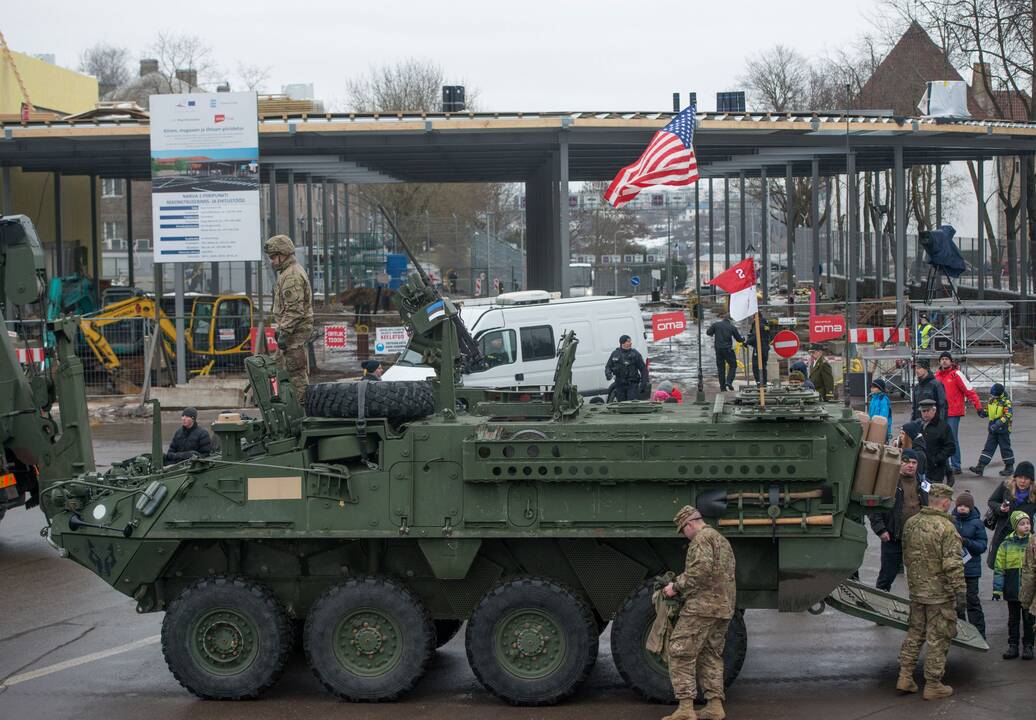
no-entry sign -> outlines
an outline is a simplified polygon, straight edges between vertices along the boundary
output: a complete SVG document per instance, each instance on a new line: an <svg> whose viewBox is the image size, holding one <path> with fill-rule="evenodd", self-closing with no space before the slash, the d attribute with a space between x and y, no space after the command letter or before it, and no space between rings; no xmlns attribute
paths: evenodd
<svg viewBox="0 0 1036 720"><path fill-rule="evenodd" d="M789 330L782 330L775 335L773 339L773 347L776 354L782 358L786 359L791 357L799 351L800 343L797 335L793 332Z"/></svg>

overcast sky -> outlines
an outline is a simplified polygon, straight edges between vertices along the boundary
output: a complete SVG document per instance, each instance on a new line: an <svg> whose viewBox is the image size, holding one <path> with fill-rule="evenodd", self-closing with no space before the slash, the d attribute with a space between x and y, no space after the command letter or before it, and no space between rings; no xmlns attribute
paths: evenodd
<svg viewBox="0 0 1036 720"><path fill-rule="evenodd" d="M734 90L748 56L780 42L810 57L851 43L858 34L867 31L878 0L735 0L675 3L604 0L525 0L511 3L464 0L442 3L386 0L360 3L307 0L286 3L237 0L179 1L164 3L118 0L80 1L56 0L47 3L7 2L1 27L12 49L32 54L53 53L59 65L76 68L81 51L100 41L130 48L133 60L147 56L146 49L159 30L200 36L212 46L217 63L232 80L238 62L272 67L267 89L277 91L285 83L314 82L316 95L336 107L344 104L346 79L365 74L370 66L412 57L441 63L450 81L478 89L480 109L493 111L580 110L670 110L672 92L698 91L700 110L714 110L716 91Z"/></svg>

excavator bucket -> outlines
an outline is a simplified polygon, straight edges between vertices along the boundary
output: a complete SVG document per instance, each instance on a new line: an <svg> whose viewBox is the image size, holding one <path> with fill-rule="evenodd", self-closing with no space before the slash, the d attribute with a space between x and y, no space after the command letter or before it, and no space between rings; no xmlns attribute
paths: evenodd
<svg viewBox="0 0 1036 720"><path fill-rule="evenodd" d="M826 598L826 604L844 613L885 626L907 631L908 627L909 609L909 600L862 584L851 580L847 580ZM957 635L953 640L953 645L966 649L984 652L990 650L987 642L973 625L962 619L958 619Z"/></svg>

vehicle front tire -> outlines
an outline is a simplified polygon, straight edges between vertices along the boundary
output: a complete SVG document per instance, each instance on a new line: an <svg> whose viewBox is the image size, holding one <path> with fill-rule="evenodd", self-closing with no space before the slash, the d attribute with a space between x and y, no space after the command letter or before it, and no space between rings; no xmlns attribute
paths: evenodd
<svg viewBox="0 0 1036 720"><path fill-rule="evenodd" d="M255 698L275 683L283 670L292 646L291 626L285 613L269 589L246 579L220 576L202 579L186 588L168 605L161 632L162 649L167 663L175 678L189 691L203 699L234 700Z"/></svg>

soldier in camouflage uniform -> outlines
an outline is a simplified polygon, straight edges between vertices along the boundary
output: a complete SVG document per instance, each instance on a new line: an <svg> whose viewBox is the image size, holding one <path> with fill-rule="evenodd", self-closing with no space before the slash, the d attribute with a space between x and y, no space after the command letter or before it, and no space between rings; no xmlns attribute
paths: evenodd
<svg viewBox="0 0 1036 720"><path fill-rule="evenodd" d="M900 672L896 687L902 692L914 693L918 690L913 674L923 644L927 641L928 647L924 665L925 685L923 695L925 700L941 699L953 694L952 687L941 684L949 646L957 631L957 617L966 607L966 586L962 556L962 543L949 513L953 505L951 486L936 482L929 489L929 505L908 520L904 526L902 545L910 598L909 627L899 655Z"/></svg>
<svg viewBox="0 0 1036 720"><path fill-rule="evenodd" d="M680 708L662 720L723 720L724 680L723 654L727 629L736 607L735 558L729 542L716 530L706 524L700 512L692 506L684 506L673 519L678 529L690 542L687 552L684 571L662 590L669 597L681 596L685 599L669 641L669 674ZM707 705L696 716L693 705L699 683Z"/></svg>
<svg viewBox="0 0 1036 720"><path fill-rule="evenodd" d="M278 348L275 355L278 368L288 372L297 399L301 404L308 382L309 365L306 346L313 329L312 291L308 275L294 256L295 246L287 235L276 235L266 241L265 250L277 275L277 279L273 294L274 300L272 314L275 325Z"/></svg>

